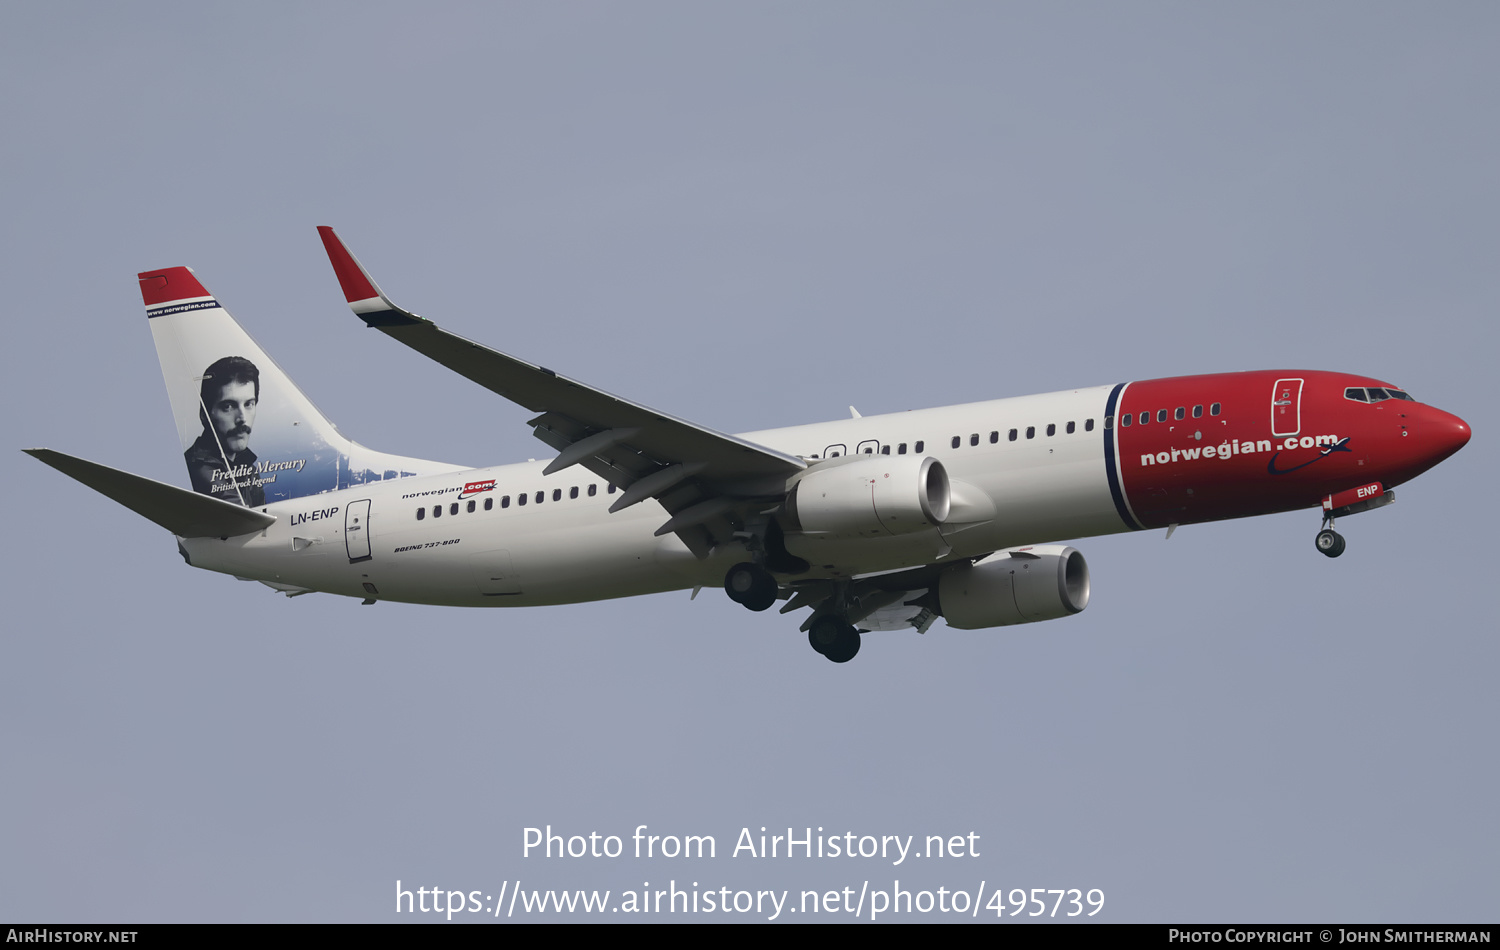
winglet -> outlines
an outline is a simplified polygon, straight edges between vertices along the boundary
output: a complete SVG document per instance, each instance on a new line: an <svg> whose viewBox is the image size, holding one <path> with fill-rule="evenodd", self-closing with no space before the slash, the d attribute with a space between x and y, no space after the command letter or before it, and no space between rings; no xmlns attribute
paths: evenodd
<svg viewBox="0 0 1500 950"><path fill-rule="evenodd" d="M347 301L353 312L372 327L410 324L420 322L420 318L396 306L379 288L364 268L338 237L330 226L318 226L318 231Z"/></svg>

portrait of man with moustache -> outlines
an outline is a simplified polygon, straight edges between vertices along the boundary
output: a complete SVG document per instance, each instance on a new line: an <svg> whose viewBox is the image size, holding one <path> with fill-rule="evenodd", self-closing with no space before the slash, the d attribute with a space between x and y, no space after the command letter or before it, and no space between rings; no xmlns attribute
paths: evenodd
<svg viewBox="0 0 1500 950"><path fill-rule="evenodd" d="M260 392L259 369L247 359L235 356L219 359L208 367L201 379L199 412L204 431L185 453L192 487L196 491L229 502L253 507L265 504L264 490L255 468L257 458L247 444L253 428Z"/></svg>

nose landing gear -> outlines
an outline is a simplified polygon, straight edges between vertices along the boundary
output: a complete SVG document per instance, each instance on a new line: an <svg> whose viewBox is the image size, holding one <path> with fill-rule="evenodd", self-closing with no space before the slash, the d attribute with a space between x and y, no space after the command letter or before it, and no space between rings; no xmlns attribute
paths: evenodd
<svg viewBox="0 0 1500 950"><path fill-rule="evenodd" d="M1387 489L1378 481L1325 496L1323 500L1323 513L1322 528L1316 537L1315 544L1318 551L1328 557L1338 557L1344 552L1346 545L1345 539L1333 529L1335 517L1341 517L1383 507L1394 502L1395 492Z"/></svg>
<svg viewBox="0 0 1500 950"><path fill-rule="evenodd" d="M1342 535L1330 529L1326 529L1319 532L1315 540L1315 544L1319 552L1331 558L1340 556L1345 551L1346 541Z"/></svg>
<svg viewBox="0 0 1500 950"><path fill-rule="evenodd" d="M1332 517L1325 516L1323 523L1323 529L1319 531L1315 539L1315 545L1318 551L1328 557L1335 558L1345 552L1346 542L1343 536L1332 529L1334 521Z"/></svg>

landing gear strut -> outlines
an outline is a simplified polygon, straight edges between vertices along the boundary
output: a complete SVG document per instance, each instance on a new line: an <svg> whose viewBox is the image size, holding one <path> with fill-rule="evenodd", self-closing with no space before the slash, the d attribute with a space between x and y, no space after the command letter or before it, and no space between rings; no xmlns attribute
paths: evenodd
<svg viewBox="0 0 1500 950"><path fill-rule="evenodd" d="M840 617L830 614L817 619L809 629L808 640L813 649L835 663L844 663L849 661L860 651L861 639L858 630Z"/></svg>
<svg viewBox="0 0 1500 950"><path fill-rule="evenodd" d="M1316 535L1315 544L1318 551L1328 557L1335 558L1343 554L1347 545L1344 537L1332 529L1333 521L1332 517L1325 517L1323 529Z"/></svg>
<svg viewBox="0 0 1500 950"><path fill-rule="evenodd" d="M749 562L742 562L731 567L725 577L724 586L727 594L734 601L754 611L765 611L775 602L779 587L774 577L764 568Z"/></svg>

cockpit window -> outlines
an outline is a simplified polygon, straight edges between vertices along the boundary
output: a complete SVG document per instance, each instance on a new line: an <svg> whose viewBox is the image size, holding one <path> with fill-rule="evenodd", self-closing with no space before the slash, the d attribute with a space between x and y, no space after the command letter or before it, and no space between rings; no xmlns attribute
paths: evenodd
<svg viewBox="0 0 1500 950"><path fill-rule="evenodd" d="M1394 399L1408 401L1416 401L1407 393L1397 389L1381 387L1368 387L1364 388L1354 387L1345 389L1345 398L1357 401L1373 403L1389 399Z"/></svg>

